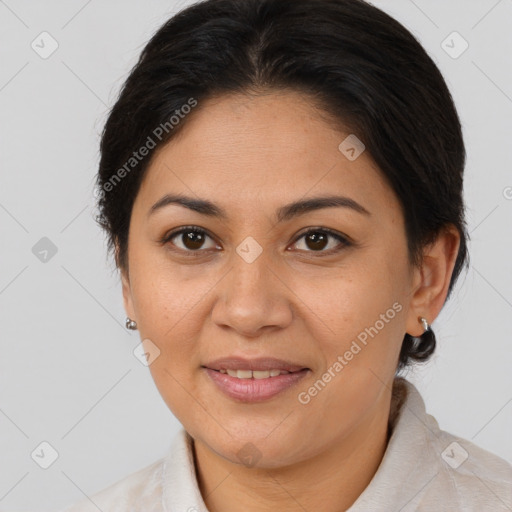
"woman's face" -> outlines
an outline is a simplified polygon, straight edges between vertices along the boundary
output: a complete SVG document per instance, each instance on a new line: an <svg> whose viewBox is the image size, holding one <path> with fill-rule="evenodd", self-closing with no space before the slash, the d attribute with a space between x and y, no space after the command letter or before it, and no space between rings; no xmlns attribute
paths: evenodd
<svg viewBox="0 0 512 512"><path fill-rule="evenodd" d="M417 276L408 263L405 230L399 202L365 150L359 157L350 139L338 149L349 134L333 129L298 93L288 92L252 97L233 95L199 104L180 135L159 150L148 170L134 204L129 233L129 275L123 275L123 292L127 314L136 321L150 358L150 371L166 404L191 435L221 457L238 463L248 454L262 466L274 467L304 460L351 436L376 411L384 412L405 331L417 336L424 332L409 304ZM260 372L251 381L217 371L253 368L263 372L279 366L279 362L213 363L220 358L275 358L304 371L272 377ZM289 208L292 203L341 195L362 206L358 209L334 203L320 208ZM196 209L173 203L151 210L165 195L179 195L215 206ZM189 225L201 230L198 235L188 230L162 241L170 232Z"/></svg>

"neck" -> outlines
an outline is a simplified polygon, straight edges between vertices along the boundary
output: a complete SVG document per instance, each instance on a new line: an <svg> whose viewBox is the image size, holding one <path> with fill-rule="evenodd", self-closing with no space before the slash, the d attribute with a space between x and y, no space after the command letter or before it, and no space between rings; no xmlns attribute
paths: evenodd
<svg viewBox="0 0 512 512"><path fill-rule="evenodd" d="M276 507L291 511L313 510L318 511L345 511L353 504L368 485L375 474L383 458L389 437L388 421L390 417L391 392L385 392L376 405L350 433L339 439L335 438L333 442L314 457L285 467L267 469L254 467L249 468L239 464L235 464L219 456L198 440L193 442L198 484L205 503L210 512L233 512L247 509L256 512L272 510Z"/></svg>

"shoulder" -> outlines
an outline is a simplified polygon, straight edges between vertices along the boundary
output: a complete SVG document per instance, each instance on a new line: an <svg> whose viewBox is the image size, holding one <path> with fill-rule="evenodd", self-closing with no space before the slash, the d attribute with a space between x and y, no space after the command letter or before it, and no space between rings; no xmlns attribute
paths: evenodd
<svg viewBox="0 0 512 512"><path fill-rule="evenodd" d="M149 465L129 475L97 493L84 498L75 504L58 512L133 512L138 511L149 512L160 512L174 507L179 503L180 511L183 504L192 505L201 501L200 491L197 486L192 448L192 439L184 428L180 428L175 434L170 447L166 455Z"/></svg>
<svg viewBox="0 0 512 512"><path fill-rule="evenodd" d="M469 512L491 509L496 512L512 510L512 465L505 460L467 440L442 430L430 434L430 460L436 461L434 465L436 471L435 482L430 493L445 497L447 504L456 505Z"/></svg>
<svg viewBox="0 0 512 512"><path fill-rule="evenodd" d="M125 512L133 510L144 510L148 512L157 511L156 504L161 503L162 487L162 472L164 464L164 457L153 463L131 474L89 497L83 499L71 506L58 512L98 512L99 509L103 512Z"/></svg>
<svg viewBox="0 0 512 512"><path fill-rule="evenodd" d="M437 420L426 412L423 401L420 396L418 390L409 384L408 389L407 405L414 413L414 419L410 418L409 423L415 422L424 433L416 439L422 447L422 465L421 472L429 477L418 481L426 485L417 496L417 511L432 510L433 504L440 511L463 510L467 512L490 510L494 512L512 510L512 464L466 439L440 429Z"/></svg>

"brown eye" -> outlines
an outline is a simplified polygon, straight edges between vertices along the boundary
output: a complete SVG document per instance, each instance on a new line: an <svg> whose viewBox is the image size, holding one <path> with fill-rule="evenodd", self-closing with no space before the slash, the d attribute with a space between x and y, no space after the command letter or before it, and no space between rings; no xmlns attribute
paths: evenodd
<svg viewBox="0 0 512 512"><path fill-rule="evenodd" d="M297 245L300 240L304 240L303 246L305 246L305 249L300 249L309 252L318 252L325 253L336 252L344 247L351 245L346 238L337 233L331 231L324 228L320 229L314 229L310 230L297 239L295 243ZM329 244L330 239L338 240L338 244L333 244L326 250L324 250Z"/></svg>
<svg viewBox="0 0 512 512"><path fill-rule="evenodd" d="M305 242L308 247L314 250L321 250L328 244L328 240L329 236L324 233L318 232L314 232L306 235L305 238Z"/></svg>
<svg viewBox="0 0 512 512"><path fill-rule="evenodd" d="M200 249L203 244L204 244L205 236L204 234L196 231L188 231L181 234L181 240L183 244L187 249L194 250Z"/></svg>
<svg viewBox="0 0 512 512"><path fill-rule="evenodd" d="M202 249L216 248L216 245L211 238L204 230L197 228L186 227L167 235L163 241L165 243L170 242L181 250L189 252L196 252ZM204 246L207 239L212 240L212 243L209 248Z"/></svg>

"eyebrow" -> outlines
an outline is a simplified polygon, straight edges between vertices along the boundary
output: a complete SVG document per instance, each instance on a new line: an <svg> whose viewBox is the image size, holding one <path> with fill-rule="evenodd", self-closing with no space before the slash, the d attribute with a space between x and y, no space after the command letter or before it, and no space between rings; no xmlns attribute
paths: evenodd
<svg viewBox="0 0 512 512"><path fill-rule="evenodd" d="M332 207L341 207L351 209L356 212L367 216L371 216L370 212L360 204L351 198L344 196L331 196L315 197L297 201L283 206L278 209L276 213L277 222L282 222L287 221L295 217L320 209ZM178 194L166 194L152 206L148 213L148 216L169 205L180 205L200 214L221 219L227 221L228 216L225 210L211 202L207 200L194 198Z"/></svg>

